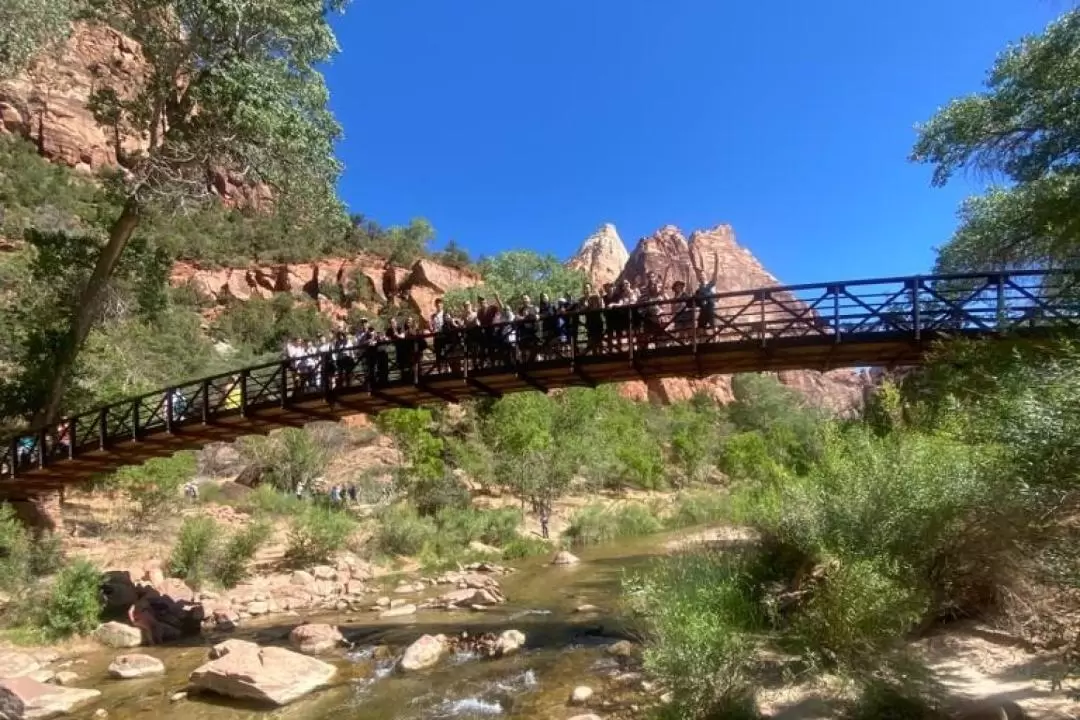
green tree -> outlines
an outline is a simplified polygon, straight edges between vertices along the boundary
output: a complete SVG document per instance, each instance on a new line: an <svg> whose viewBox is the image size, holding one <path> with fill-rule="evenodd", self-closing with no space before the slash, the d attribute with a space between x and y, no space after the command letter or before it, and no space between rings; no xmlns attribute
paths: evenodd
<svg viewBox="0 0 1080 720"><path fill-rule="evenodd" d="M1080 130L1075 121L1080 109L1080 10L1074 8L1049 26L1042 34L1026 37L997 57L983 92L952 101L921 128L911 159L934 165L933 184L945 185L958 170L971 170L1005 180L1005 186L992 186L985 195L969 198L960 209L960 227L938 257L941 270L954 271L1023 267L1075 266L1080 256Z"/></svg>
<svg viewBox="0 0 1080 720"><path fill-rule="evenodd" d="M565 267L555 256L526 250L516 250L501 253L493 257L483 259L479 264L479 271L484 279L484 292L497 293L507 302L516 303L522 294L530 295L534 301L544 292L553 298L567 294L577 298L581 293L586 279L583 272ZM476 296L477 290L450 293L451 303Z"/></svg>
<svg viewBox="0 0 1080 720"><path fill-rule="evenodd" d="M0 5L0 79L12 76L21 71L42 48L66 36L70 29L70 23L81 3L76 0L5 0Z"/></svg>
<svg viewBox="0 0 1080 720"><path fill-rule="evenodd" d="M122 170L110 185L122 200L122 209L110 226L107 239L72 311L69 334L55 355L49 392L37 419L47 422L58 416L65 386L77 355L98 318L106 290L141 220L155 207L180 207L212 199L216 171L243 172L245 181L271 187L276 210L304 214L341 210L333 191L341 167L333 155L333 143L341 131L328 108L328 91L317 67L338 49L327 15L344 9L348 0L262 0L253 8L249 4L192 2L188 0L94 0L95 10L139 42L150 65L150 76L133 98L122 98L109 88L100 89L90 102L96 118L112 134ZM143 140L146 150L126 152L128 138Z"/></svg>

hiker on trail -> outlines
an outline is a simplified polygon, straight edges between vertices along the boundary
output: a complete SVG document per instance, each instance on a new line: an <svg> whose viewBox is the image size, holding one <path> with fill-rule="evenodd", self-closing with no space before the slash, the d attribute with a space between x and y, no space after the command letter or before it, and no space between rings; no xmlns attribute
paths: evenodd
<svg viewBox="0 0 1080 720"><path fill-rule="evenodd" d="M347 491L348 499L351 504L356 504L358 500L358 494L357 489L355 484L351 483L348 486Z"/></svg>
<svg viewBox="0 0 1080 720"><path fill-rule="evenodd" d="M297 500L302 500L304 492L304 486L302 482L297 482L295 489L295 493Z"/></svg>
<svg viewBox="0 0 1080 720"><path fill-rule="evenodd" d="M157 620L152 610L145 601L145 598L137 603L130 606L128 612L128 619L132 626L139 628L144 634L147 644L151 646L162 642L161 632L158 626Z"/></svg>
<svg viewBox="0 0 1080 720"><path fill-rule="evenodd" d="M330 499L332 503L336 505L340 503L341 499L341 490L338 485L334 485L331 489L330 494Z"/></svg>
<svg viewBox="0 0 1080 720"><path fill-rule="evenodd" d="M184 492L186 497L194 502L198 500L198 487L194 482L190 481L184 485Z"/></svg>

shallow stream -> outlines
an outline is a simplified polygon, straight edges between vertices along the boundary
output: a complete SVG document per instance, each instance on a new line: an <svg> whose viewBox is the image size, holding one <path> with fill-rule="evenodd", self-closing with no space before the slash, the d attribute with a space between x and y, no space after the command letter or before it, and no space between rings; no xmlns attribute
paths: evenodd
<svg viewBox="0 0 1080 720"><path fill-rule="evenodd" d="M580 565L549 567L546 557L512 563L519 570L500 579L508 603L482 612L421 611L412 617L378 620L373 613L279 616L229 635L264 643L286 645L289 631L302 620L337 624L353 646L322 658L337 665L340 671L332 686L280 710L261 710L204 695L173 701L171 696L185 689L189 672L205 661L208 647L226 636L206 637L186 645L143 649L164 661L168 672L163 678L117 681L107 679L106 668L115 651L88 656L74 669L81 677L78 686L101 689L103 700L76 717L92 717L97 708L107 709L109 718L124 720L235 720L264 717L316 720L422 720L489 718L560 720L594 711L606 718L634 717L632 690L640 687L640 679L624 669L603 650L626 635L617 618L622 575L645 567L662 549L671 536L655 536L582 551ZM392 671L403 648L424 634L498 632L513 627L528 637L523 653L497 660L482 660L462 655L447 657L433 670L407 675ZM596 691L589 709L568 706L571 691L584 684ZM395 657L385 660L374 659L376 646L389 646ZM576 612L581 605L597 605L598 612Z"/></svg>

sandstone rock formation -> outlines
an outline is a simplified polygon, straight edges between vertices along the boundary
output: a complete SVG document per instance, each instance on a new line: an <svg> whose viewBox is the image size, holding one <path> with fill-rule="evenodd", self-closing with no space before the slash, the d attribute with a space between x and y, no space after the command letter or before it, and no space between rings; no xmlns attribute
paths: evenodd
<svg viewBox="0 0 1080 720"><path fill-rule="evenodd" d="M51 718L68 714L80 707L100 697L101 692L97 690L77 689L44 684L26 676L0 681L0 718L27 719Z"/></svg>
<svg viewBox="0 0 1080 720"><path fill-rule="evenodd" d="M92 94L104 88L113 90L122 99L131 99L149 77L150 69L139 43L110 27L99 23L81 21L75 23L68 39L57 48L37 58L23 75L0 83L0 133L21 136L33 142L44 157L84 172L91 173L118 165L116 142L112 134L97 122L87 105ZM253 187L238 174L224 168L212 171L211 190L230 204L257 206L269 197L269 188ZM122 153L146 149L146 138L124 138L120 148Z"/></svg>
<svg viewBox="0 0 1080 720"><path fill-rule="evenodd" d="M621 275L629 259L629 254L614 225L607 223L586 239L576 254L566 265L571 268L582 270L593 284L598 287L606 283L613 282Z"/></svg>
<svg viewBox="0 0 1080 720"><path fill-rule="evenodd" d="M402 302L425 321L434 310L434 299L449 291L478 285L481 280L477 273L444 266L427 259L420 259L409 268L388 265L385 260L372 255L360 254L351 258L328 258L312 263L264 265L253 265L247 268L205 268L189 263L177 263L172 270L169 283L175 287L187 287L204 301L221 305L233 300L245 301L255 297L269 298L276 293L289 293L298 299L317 301L321 311L340 322L347 316L349 310L334 302L327 294L332 286L340 288L353 297L355 306L373 314L386 303L396 304ZM392 290L391 297L386 295L387 288Z"/></svg>
<svg viewBox="0 0 1080 720"><path fill-rule="evenodd" d="M316 659L278 647L261 647L251 642L231 639L212 647L209 661L192 672L190 678L193 687L236 699L252 700L280 706L290 703L328 683L338 672L334 666Z"/></svg>
<svg viewBox="0 0 1080 720"><path fill-rule="evenodd" d="M400 670L404 672L411 672L426 669L434 666L449 651L449 640L445 635L423 635L406 649L399 663Z"/></svg>
<svg viewBox="0 0 1080 720"><path fill-rule="evenodd" d="M769 273L749 251L737 243L731 225L720 225L708 230L695 231L688 240L678 228L669 225L640 240L617 276L639 284L650 271L665 281L667 288L677 281L685 282L691 289L698 285L691 254L698 259L705 274L716 283L717 292L731 292L780 285L776 277ZM801 370L780 372L775 375L781 383L802 393L810 403L840 414L848 412L862 403L869 379L864 373L844 369L825 373ZM730 375L715 375L704 378L666 378L624 383L620 391L634 400L667 403L686 400L700 391L723 403L733 400ZM594 283L605 282L610 275L606 269L593 275L591 259L595 254L598 243L611 244L611 237L617 235L612 227L589 238L568 265L585 269ZM788 312L778 307L773 311L777 317L785 317ZM798 301L788 295L783 300L798 308ZM606 239L596 240L602 234Z"/></svg>

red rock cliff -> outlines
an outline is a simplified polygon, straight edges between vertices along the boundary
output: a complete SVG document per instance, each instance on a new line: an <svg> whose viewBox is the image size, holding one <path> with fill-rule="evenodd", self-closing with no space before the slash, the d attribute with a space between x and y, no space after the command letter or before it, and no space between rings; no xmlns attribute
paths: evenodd
<svg viewBox="0 0 1080 720"><path fill-rule="evenodd" d="M97 123L87 105L92 94L103 88L111 88L122 98L131 98L149 77L149 66L139 43L108 26L91 22L76 22L67 40L60 46L37 58L23 75L0 83L0 133L22 136L35 144L43 156L77 170L90 173L117 165L116 146L109 132ZM256 205L268 198L268 189L251 187L229 170L218 170L212 179L212 190L229 203ZM126 140L122 149L127 152L145 148L146 140Z"/></svg>
<svg viewBox="0 0 1080 720"><path fill-rule="evenodd" d="M638 283L650 270L666 280L666 287L680 279L693 289L697 284L690 253L699 257L705 274L715 281L718 292L747 290L780 284L747 249L737 244L732 226L720 225L708 230L694 231L688 240L675 226L665 226L652 235L641 239L617 276ZM844 415L860 406L870 381L866 374L852 370L839 370L825 373L799 370L781 372L776 375L781 383L800 392L813 404ZM703 379L683 378L668 378L626 383L620 388L624 394L634 399L670 402L688 399L698 392L706 393L721 403L733 400L730 375L715 375ZM587 240L579 253L568 265L585 269L594 283L608 281L610 274L605 267L602 274L591 270L590 258L618 251L597 252L595 235ZM605 234L609 245L618 236L612 226ZM790 296L784 299L795 308L801 304Z"/></svg>

